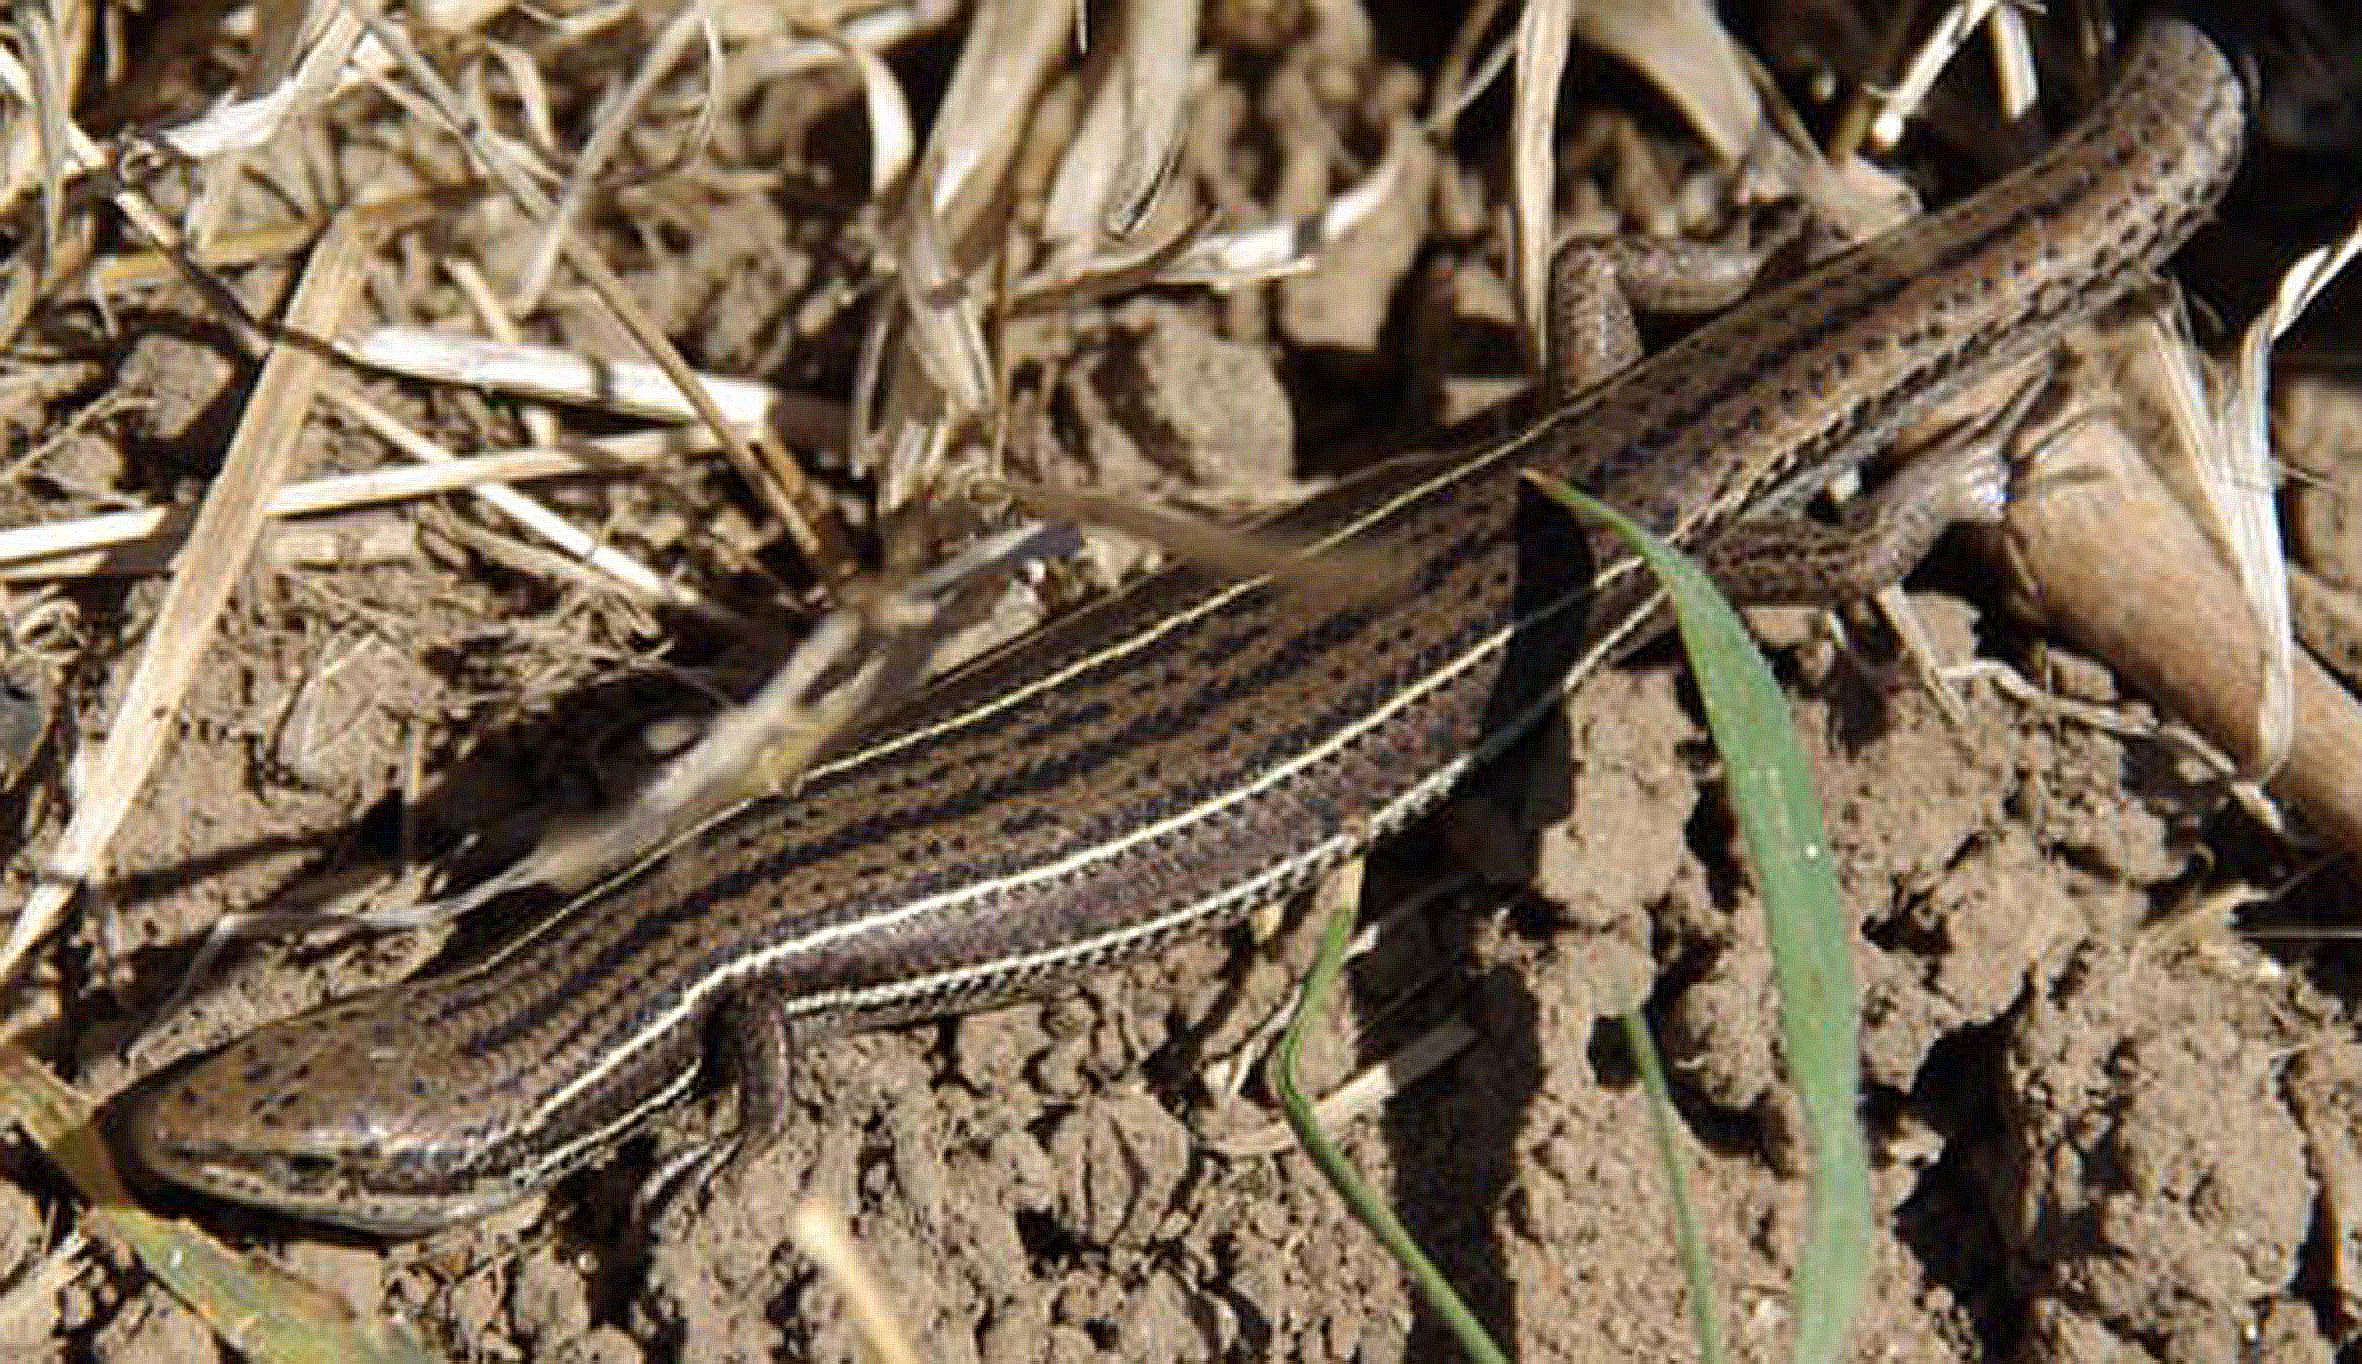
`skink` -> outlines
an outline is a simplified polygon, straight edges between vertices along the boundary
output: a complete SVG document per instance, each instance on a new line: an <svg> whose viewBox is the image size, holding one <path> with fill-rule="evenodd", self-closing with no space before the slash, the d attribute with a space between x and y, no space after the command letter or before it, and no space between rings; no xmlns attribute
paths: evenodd
<svg viewBox="0 0 2362 1364"><path fill-rule="evenodd" d="M716 1027L734 1056L743 1122L758 1130L777 1112L788 1041L1005 1001L1217 924L1299 887L1431 805L1556 701L1566 679L1631 646L1657 623L1632 561L1520 488L1528 468L1565 476L1677 543L1701 548L1848 467L1963 386L2031 354L2145 278L2208 215L2240 153L2244 95L2226 57L2194 27L2162 20L2140 31L2111 93L2042 158L1964 202L1868 243L1730 313L1503 440L1472 451L1402 457L1308 502L1275 526L1316 546L1367 545L1408 566L1412 592L1400 602L1310 606L1267 581L1227 581L1186 567L1151 577L943 681L849 741L789 796L753 800L714 817L465 968L335 1003L251 1034L135 1099L127 1124L138 1155L151 1170L211 1195L389 1234L427 1230L510 1203L576 1169L697 1084Z"/></svg>

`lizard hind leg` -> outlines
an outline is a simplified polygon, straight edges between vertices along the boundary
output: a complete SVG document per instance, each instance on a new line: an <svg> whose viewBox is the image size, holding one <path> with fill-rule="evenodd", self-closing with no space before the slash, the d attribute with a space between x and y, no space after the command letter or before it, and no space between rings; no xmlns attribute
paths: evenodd
<svg viewBox="0 0 2362 1364"><path fill-rule="evenodd" d="M1556 406L1641 359L1642 349L1633 310L1662 314L1703 314L1728 308L1747 296L1771 259L1803 235L1808 220L1802 205L1789 201L1767 207L1718 240L1696 240L1637 236L1575 237L1560 244L1552 259L1545 325L1544 400Z"/></svg>
<svg viewBox="0 0 2362 1364"><path fill-rule="evenodd" d="M1866 597L1895 584L1923 558L1941 533L1955 523L1998 520L2006 504L2009 470L1996 441L1976 438L1914 459L1868 496L1851 503L1840 520L1826 523L1794 514L1745 520L1725 528L1698 549L1698 557L1728 597L1744 605L1831 605Z"/></svg>
<svg viewBox="0 0 2362 1364"><path fill-rule="evenodd" d="M690 1136L679 1149L649 1172L635 1201L634 1221L651 1229L668 1228L717 1191L727 1196L753 1163L776 1146L784 1125L789 1099L793 1029L771 992L758 988L735 991L715 1010L709 1041L718 1071L730 1078L736 1110L730 1119Z"/></svg>

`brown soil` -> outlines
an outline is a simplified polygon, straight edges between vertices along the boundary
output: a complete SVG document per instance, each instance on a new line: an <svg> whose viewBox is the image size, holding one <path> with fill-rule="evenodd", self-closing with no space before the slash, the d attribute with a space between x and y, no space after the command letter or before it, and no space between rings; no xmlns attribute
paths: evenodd
<svg viewBox="0 0 2362 1364"><path fill-rule="evenodd" d="M1878 1228L1857 1360L2331 1360L2362 1323L2359 993L2338 945L2243 931L2347 917L2353 873L2263 832L2110 676L2007 621L1977 559L1953 549L1919 596L1944 658L1997 657L2127 722L2112 731L1965 684L1965 720L1947 718L1861 621L1847 649L1796 614L1767 615L1856 915ZM513 1213L398 1246L323 1238L219 1208L183 1209L462 1359L857 1359L862 1349L837 1291L786 1238L788 1210L811 1195L839 1208L928 1360L1438 1360L1453 1347L1300 1154L1246 1154L1276 1122L1259 1066L1313 946L1302 916L1188 945L1049 1001L831 1042L798 1057L788 1130L744 1178L641 1226L641 1178L695 1134L668 1127ZM1664 651L1584 687L1556 726L1373 861L1370 914L1475 868L1490 879L1390 922L1312 1051L1322 1086L1451 1018L1473 1026L1475 1043L1339 1134L1481 1317L1522 1360L1690 1358L1695 1349L1658 1148L1614 1015L1642 1005L1674 1075L1682 1146L1737 1359L1785 1358L1803 1187L1762 928L1694 700ZM62 932L11 1005L11 1032L100 1089L271 1016L416 969L440 941L271 938L234 949L188 1007L122 1060L128 1032L171 994L208 924L412 846L489 865L554 821L610 804L653 766L647 727L747 692L779 653L543 569L497 514L458 500L346 518L331 549L282 533L250 569L116 860L126 879ZM1294 473L1333 473L1497 392L1515 364L1499 303L1497 101L1397 201L1303 276L1226 295L1167 289L1007 325L1014 459L1228 509L1268 502ZM842 397L864 315L856 87L822 70L733 105L748 121L684 171L592 216L601 249L698 364ZM197 494L248 382L188 290L165 285L100 318L66 309L10 363L41 418L10 416L0 522L19 526ZM1448 31L1392 14L1372 34L1283 4L1233 4L1211 17L1186 192L1248 221L1317 207L1423 99ZM54 720L7 793L26 830L11 882L21 892L70 799L69 764L103 732L160 590L155 578L95 578L7 600L21 643L8 681L53 699ZM573 519L788 633L799 566L743 484L712 462L544 489ZM202 1359L211 1336L127 1257L102 1247L51 1297L0 1316L0 1349L29 1358ZM437 258L470 257L502 280L530 238L511 215L474 205L388 246L370 305L389 320L467 324ZM386 170L387 106L358 98L262 157L255 176L335 202ZM371 380L372 393L462 448L521 443L510 408L467 390ZM30 1156L0 1186L16 1276L71 1207ZM630 65L634 38L566 50L526 24L511 35L588 96ZM302 472L377 465L373 438L315 421ZM626 354L574 293L539 318L544 339ZM942 38L895 53L897 70L931 101L953 52ZM249 306L274 311L292 276L270 264L228 273ZM911 535L866 520L866 482L824 469L874 543ZM285 201L256 191L231 216L273 222ZM1675 175L1667 125L1650 113L1642 140ZM1646 103L1629 78L1611 77L1603 102Z"/></svg>

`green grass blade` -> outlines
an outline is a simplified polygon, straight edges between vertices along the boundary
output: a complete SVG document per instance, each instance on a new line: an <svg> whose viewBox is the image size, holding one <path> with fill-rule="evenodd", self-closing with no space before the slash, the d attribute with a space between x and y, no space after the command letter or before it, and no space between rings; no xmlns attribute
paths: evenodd
<svg viewBox="0 0 2362 1364"><path fill-rule="evenodd" d="M1536 479L1541 489L1584 518L1606 525L1635 548L1667 589L1727 775L1734 811L1764 895L1790 1077L1799 1095L1813 1162L1804 1241L1795 1283L1797 1330L1793 1357L1808 1364L1822 1364L1842 1358L1864 1290L1869 1264L1870 1205L1867 1161L1858 1120L1858 1012L1852 972L1851 925L1838 892L1822 814L1786 703L1738 616L1695 563L1607 507L1559 483Z"/></svg>
<svg viewBox="0 0 2362 1364"><path fill-rule="evenodd" d="M1619 1021L1648 1097L1653 1131L1666 1172L1678 1252L1683 1266L1694 1330L1704 1364L1722 1364L1726 1353L1719 1308L1720 1296L1712 1263L1699 1232L1695 1211L1689 1197L1686 1153L1679 1138L1677 1116L1661 1061L1644 1017L1637 1011L1620 1014Z"/></svg>
<svg viewBox="0 0 2362 1364"><path fill-rule="evenodd" d="M1402 1269L1424 1301L1453 1334L1469 1358L1479 1364L1507 1364L1507 1356L1490 1337L1454 1289L1429 1260L1392 1211L1330 1140L1298 1083L1296 1068L1309 1022L1323 1012L1339 978L1356 917L1359 876L1333 876L1320 897L1327 918L1321 947L1273 1060L1273 1079L1286 1119L1303 1148L1357 1218L1367 1226Z"/></svg>

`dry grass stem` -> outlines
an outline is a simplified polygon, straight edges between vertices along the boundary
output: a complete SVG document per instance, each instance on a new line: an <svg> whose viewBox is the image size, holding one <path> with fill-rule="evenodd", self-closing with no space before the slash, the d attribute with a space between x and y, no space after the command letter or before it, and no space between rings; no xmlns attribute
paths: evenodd
<svg viewBox="0 0 2362 1364"><path fill-rule="evenodd" d="M460 915L524 885L580 886L616 867L640 861L723 811L757 798L790 790L817 756L882 698L901 694L930 671L934 653L958 619L952 599L982 586L995 588L1025 564L1073 551L1076 539L1068 529L1032 526L987 536L938 568L897 590L878 592L820 619L756 696L719 714L700 741L669 764L628 806L593 823L556 834L517 864L448 902L421 906L419 912L439 918Z"/></svg>
<svg viewBox="0 0 2362 1364"><path fill-rule="evenodd" d="M188 551L182 556L90 776L89 786L0 950L0 979L12 977L25 952L54 926L78 889L104 879L107 847L134 804L174 725L174 717L229 595L243 573L267 518L267 503L291 464L325 361L319 338L336 334L374 240L350 218L340 218L323 239L289 308L285 324L291 340L270 351L225 458L191 525Z"/></svg>
<svg viewBox="0 0 2362 1364"><path fill-rule="evenodd" d="M1373 1111L1453 1059L1480 1039L1480 1034L1463 1019L1453 1018L1427 1029L1382 1060L1359 1070L1312 1105L1324 1128L1340 1131L1364 1114ZM1298 1148L1297 1138L1285 1122L1273 1122L1258 1128L1208 1141L1208 1147L1232 1159L1250 1159L1284 1154Z"/></svg>
<svg viewBox="0 0 2362 1364"><path fill-rule="evenodd" d="M280 518L335 512L504 483L555 477L610 474L714 452L712 438L700 430L680 430L586 440L553 447L530 447L418 465L331 476L287 484L271 493L264 514ZM194 513L185 508L169 507L120 512L0 531L0 578L64 578L111 571L109 551L138 547L168 550L183 541Z"/></svg>
<svg viewBox="0 0 2362 1364"><path fill-rule="evenodd" d="M641 361L609 360L551 347L396 325L375 327L340 344L340 352L357 363L424 380L511 393L599 410L669 421L695 420L697 413L661 368ZM733 430L749 436L768 429L782 398L770 385L723 375L699 374L717 410Z"/></svg>
<svg viewBox="0 0 2362 1364"><path fill-rule="evenodd" d="M1197 284L1220 288L1233 287L1309 269L1322 250L1372 217L1388 200L1403 192L1412 160L1428 152L1418 128L1407 121L1391 130L1384 155L1365 177L1335 194L1310 218L1284 220L1201 236L1154 270L1150 282L1161 284Z"/></svg>
<svg viewBox="0 0 2362 1364"><path fill-rule="evenodd" d="M1540 0L1526 7L1517 27L1514 98L1509 138L1511 275L1522 332L1537 372L1548 374L1560 359L1547 353L1547 296L1555 238L1556 148L1554 136L1559 90L1573 28L1572 0Z"/></svg>
<svg viewBox="0 0 2362 1364"><path fill-rule="evenodd" d="M2029 107L2033 100L2028 41L2021 16L1994 0L1960 0L1948 7L1894 84L1877 94L1877 111L1867 123L1870 146L1881 151L1900 144L1907 120L1917 112L1935 81L1974 34L1977 24L1989 22L2003 80L2003 109L2012 115Z"/></svg>
<svg viewBox="0 0 2362 1364"><path fill-rule="evenodd" d="M689 6L664 26L634 77L599 120L569 170L566 181L529 256L512 305L518 315L534 311L555 270L564 239L597 187L599 175L655 90L658 79L669 72L693 38L704 39L708 92L695 127L689 134L690 146L701 146L710 133L722 59L718 34L699 6ZM530 63L519 63L525 70L532 70Z"/></svg>
<svg viewBox="0 0 2362 1364"><path fill-rule="evenodd" d="M847 1309L860 1336L876 1364L917 1364L920 1358L892 1306L892 1298L867 1264L841 1214L821 1201L810 1199L799 1205L789 1222L789 1234L799 1248L812 1259L845 1298Z"/></svg>
<svg viewBox="0 0 2362 1364"><path fill-rule="evenodd" d="M719 407L675 347L604 260L576 234L562 234L563 254L620 326L664 372L718 437L741 474L780 514L789 533L823 584L841 583L853 572L855 560L833 515L792 464L761 458ZM553 220L558 208L503 144L463 133L473 125L459 96L404 36L365 0L346 0L360 12L372 32L395 53L401 68L417 85L422 97L447 128L462 134L461 141L496 184L535 219Z"/></svg>
<svg viewBox="0 0 2362 1364"><path fill-rule="evenodd" d="M2186 444L2199 458L2200 515L2209 517L2230 545L2244 596L2268 643L2268 659L2256 723L2261 740L2253 775L2270 776L2288 756L2295 723L2296 651L2290 616L2288 572L2275 493L2276 472L2268 426L2271 348L2362 250L2362 219L2357 219L2339 239L2304 255L2284 270L2270 303L2241 335L2208 439ZM2175 409L2178 415L2193 406L2187 399ZM2187 383L2179 392L2191 393L2196 385Z"/></svg>

